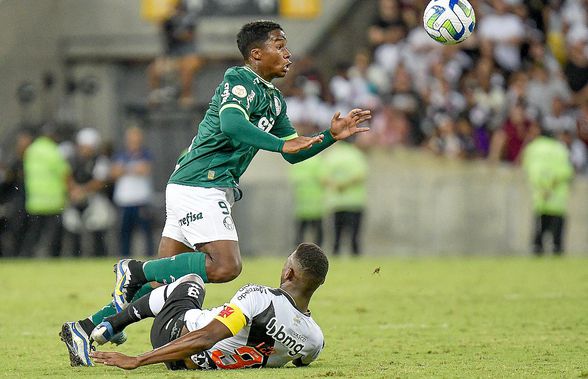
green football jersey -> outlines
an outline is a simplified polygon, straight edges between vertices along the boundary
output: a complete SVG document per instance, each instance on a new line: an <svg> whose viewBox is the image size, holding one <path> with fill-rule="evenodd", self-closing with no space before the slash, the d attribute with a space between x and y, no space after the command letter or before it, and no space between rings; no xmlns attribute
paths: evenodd
<svg viewBox="0 0 588 379"><path fill-rule="evenodd" d="M229 68L225 73L224 79L217 88L213 96L208 109L188 150L179 160L169 182L177 184L192 186L228 188L238 185L240 177L245 171L257 152L257 148L231 139L222 132L220 125L220 113L227 108L235 108L243 112L244 116L254 125L260 129L277 137L287 140L298 136L286 114L286 104L280 91L272 84L259 76L249 68L245 66Z"/></svg>

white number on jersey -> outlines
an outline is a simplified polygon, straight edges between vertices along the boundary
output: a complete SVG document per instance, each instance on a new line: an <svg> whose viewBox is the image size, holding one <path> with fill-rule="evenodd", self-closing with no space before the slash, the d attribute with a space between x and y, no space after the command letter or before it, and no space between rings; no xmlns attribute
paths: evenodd
<svg viewBox="0 0 588 379"><path fill-rule="evenodd" d="M257 127L262 130L268 132L273 128L275 120L271 116L269 120L265 117L262 117L258 122Z"/></svg>

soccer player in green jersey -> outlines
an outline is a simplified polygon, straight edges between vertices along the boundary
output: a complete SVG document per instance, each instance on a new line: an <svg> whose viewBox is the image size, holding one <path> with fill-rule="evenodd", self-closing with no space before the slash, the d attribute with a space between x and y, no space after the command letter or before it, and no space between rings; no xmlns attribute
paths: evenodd
<svg viewBox="0 0 588 379"><path fill-rule="evenodd" d="M68 347L72 365L87 365L88 336L93 328L106 317L125 308L132 299L143 295L152 289L149 285L137 285L146 281L169 283L184 275L192 273L198 274L206 282L226 282L238 277L242 267L237 235L231 215L231 207L238 193L239 179L259 149L280 153L289 163L297 163L317 154L337 141L370 129L359 125L371 118L370 110L354 109L342 118L338 111L333 117L329 129L315 136L299 136L286 115L286 104L281 93L271 82L275 78L285 77L292 63L285 33L279 24L268 21L256 21L244 25L237 36L237 45L244 58L244 65L228 69L213 96L208 109L186 154L180 158L166 188L166 220L159 248L160 259L143 263L132 259L121 260L115 266L116 278L113 305L105 307L85 320L65 323L62 328L62 338ZM114 338L115 343L125 339Z"/></svg>
<svg viewBox="0 0 588 379"><path fill-rule="evenodd" d="M330 130L313 137L298 136L286 114L286 104L280 91L271 83L272 79L286 76L291 64L291 55L286 45L286 36L280 25L265 20L246 24L238 34L237 43L245 61L245 66L231 68L226 71L223 82L219 85L187 153L180 160L170 179L166 192L167 218L159 250L160 257L174 256L179 253L196 250L199 261L199 274L211 282L223 282L233 280L242 270L237 236L230 214L233 191L237 186L240 178L259 149L278 152L290 163L300 162L318 153L338 140L368 129L357 126L370 117L370 111L355 109L343 119L338 113L333 117Z"/></svg>

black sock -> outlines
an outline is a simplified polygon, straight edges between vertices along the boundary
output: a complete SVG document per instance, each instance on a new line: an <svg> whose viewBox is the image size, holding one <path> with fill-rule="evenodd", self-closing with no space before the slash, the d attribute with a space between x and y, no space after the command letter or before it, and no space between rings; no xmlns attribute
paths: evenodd
<svg viewBox="0 0 588 379"><path fill-rule="evenodd" d="M143 262L136 260L131 260L128 262L128 266L131 273L131 281L130 286L141 286L147 282L143 269Z"/></svg>
<svg viewBox="0 0 588 379"><path fill-rule="evenodd" d="M127 286L126 293L126 301L130 302L134 298L136 293L140 290L143 285L147 283L143 269L143 262L135 260L130 260L128 263L128 267L131 274L131 279Z"/></svg>
<svg viewBox="0 0 588 379"><path fill-rule="evenodd" d="M95 327L94 323L88 318L85 319L81 320L78 321L78 322L83 330L85 331L88 336L90 335L92 331Z"/></svg>
<svg viewBox="0 0 588 379"><path fill-rule="evenodd" d="M106 318L106 321L110 322L113 328L114 334L120 332L129 325L140 320L145 318L154 317L154 315L150 308L149 301L151 293L133 302L126 308L118 314Z"/></svg>

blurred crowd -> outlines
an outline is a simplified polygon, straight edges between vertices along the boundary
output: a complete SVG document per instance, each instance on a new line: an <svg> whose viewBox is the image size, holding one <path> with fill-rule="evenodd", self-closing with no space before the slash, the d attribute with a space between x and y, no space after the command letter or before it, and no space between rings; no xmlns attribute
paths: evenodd
<svg viewBox="0 0 588 379"><path fill-rule="evenodd" d="M302 130L326 129L334 110L343 112L356 106L373 109L372 131L361 136L357 144L365 149L376 148L392 149L399 146L426 149L437 155L462 159L482 159L519 163L523 147L544 128L549 130L568 146L577 173L587 173L588 115L588 0L471 0L476 11L477 25L471 37L459 45L443 46L430 38L422 26L421 15L427 1L379 0L377 15L367 31L368 46L355 52L352 60L337 62L333 77L325 77L310 57L299 60L283 88L287 95L288 113L292 121Z"/></svg>
<svg viewBox="0 0 588 379"><path fill-rule="evenodd" d="M143 131L136 126L126 129L124 145L119 152L114 152L110 145L103 140L101 134L95 128L83 128L73 133L65 133L53 123L49 122L34 130L22 129L17 133L12 161L0 161L0 257L60 256L67 250L67 256L107 256L112 251L107 234L116 232L119 244L116 248L116 255L130 256L134 229L140 229L145 237L143 255L154 255L154 247L150 206L153 191L151 173L153 158L143 143Z"/></svg>

